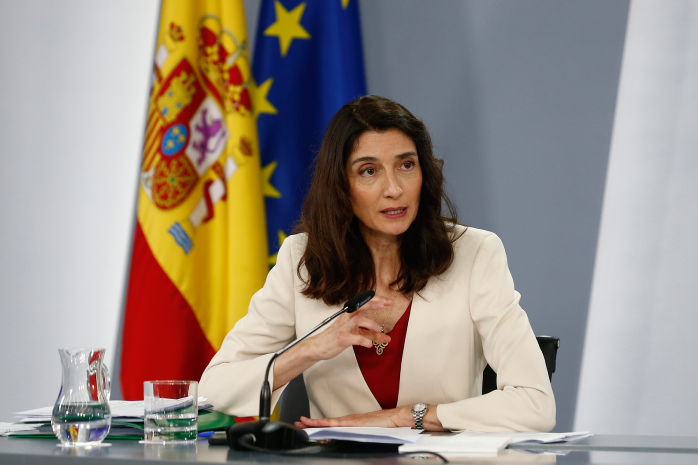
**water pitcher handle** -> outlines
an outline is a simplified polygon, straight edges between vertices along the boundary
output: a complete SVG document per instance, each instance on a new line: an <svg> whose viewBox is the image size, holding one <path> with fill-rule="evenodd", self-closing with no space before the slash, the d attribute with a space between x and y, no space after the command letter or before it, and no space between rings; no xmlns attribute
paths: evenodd
<svg viewBox="0 0 698 465"><path fill-rule="evenodd" d="M111 400L110 399L111 389L111 381L109 371L107 365L104 363L102 363L102 377L104 389L105 396L107 401Z"/></svg>

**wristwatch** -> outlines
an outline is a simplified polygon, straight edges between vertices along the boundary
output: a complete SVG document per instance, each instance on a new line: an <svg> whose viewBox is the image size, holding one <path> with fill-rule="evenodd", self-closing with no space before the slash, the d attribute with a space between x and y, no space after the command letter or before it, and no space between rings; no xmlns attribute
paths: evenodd
<svg viewBox="0 0 698 465"><path fill-rule="evenodd" d="M427 411L427 405L423 403L416 403L411 410L411 412L415 421L415 428L419 430L424 430L422 422L423 417Z"/></svg>

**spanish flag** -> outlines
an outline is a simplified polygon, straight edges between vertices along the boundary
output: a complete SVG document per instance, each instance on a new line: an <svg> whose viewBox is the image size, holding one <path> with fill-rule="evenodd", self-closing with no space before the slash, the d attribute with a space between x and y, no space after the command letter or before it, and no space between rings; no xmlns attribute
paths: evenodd
<svg viewBox="0 0 698 465"><path fill-rule="evenodd" d="M142 399L144 380L167 379L197 380L235 322L246 314L250 298L263 285L268 269L266 230L256 126L256 107L265 107L264 102L255 102L255 84L252 77L242 0L163 0L161 10L140 177L137 214L124 321L120 374L123 398L129 400Z"/></svg>

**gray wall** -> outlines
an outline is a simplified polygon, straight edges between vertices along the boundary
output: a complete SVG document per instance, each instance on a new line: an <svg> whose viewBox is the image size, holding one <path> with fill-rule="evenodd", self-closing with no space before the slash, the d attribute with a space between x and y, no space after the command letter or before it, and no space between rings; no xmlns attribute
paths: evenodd
<svg viewBox="0 0 698 465"><path fill-rule="evenodd" d="M438 155L445 159L446 175L452 197L459 207L461 222L498 233L507 248L510 267L535 332L561 337L557 371L553 379L558 409L558 432L572 429L610 142L629 4L628 0L599 1L579 0L571 1L441 0L437 2L414 0L361 1L365 59L369 92L397 100L426 121L433 135ZM258 1L246 0L251 38L256 24Z"/></svg>

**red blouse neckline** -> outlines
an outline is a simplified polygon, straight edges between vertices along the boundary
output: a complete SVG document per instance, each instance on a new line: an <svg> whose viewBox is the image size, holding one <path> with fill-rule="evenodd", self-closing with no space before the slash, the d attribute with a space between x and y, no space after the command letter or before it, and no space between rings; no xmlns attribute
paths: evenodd
<svg viewBox="0 0 698 465"><path fill-rule="evenodd" d="M389 333L391 340L381 355L377 354L375 347L367 348L360 346L353 346L358 364L366 383L383 410L397 407L402 357L412 302L410 302L404 313Z"/></svg>

